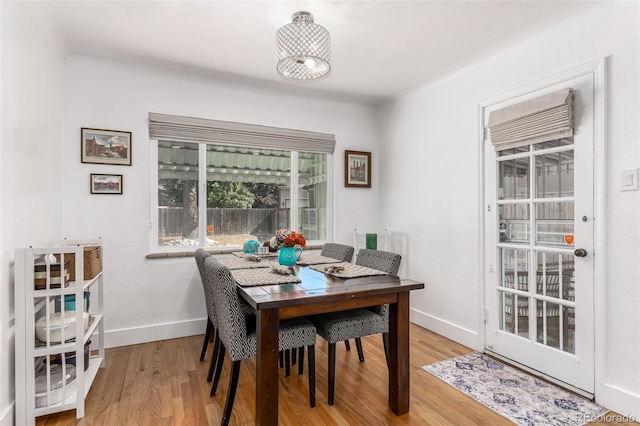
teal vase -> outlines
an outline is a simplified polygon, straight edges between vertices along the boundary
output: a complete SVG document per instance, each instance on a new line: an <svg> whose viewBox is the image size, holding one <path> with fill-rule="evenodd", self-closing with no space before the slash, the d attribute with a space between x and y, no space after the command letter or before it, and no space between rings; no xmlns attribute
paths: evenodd
<svg viewBox="0 0 640 426"><path fill-rule="evenodd" d="M302 248L298 247L279 247L278 262L279 264L285 266L294 266L299 258L302 252Z"/></svg>

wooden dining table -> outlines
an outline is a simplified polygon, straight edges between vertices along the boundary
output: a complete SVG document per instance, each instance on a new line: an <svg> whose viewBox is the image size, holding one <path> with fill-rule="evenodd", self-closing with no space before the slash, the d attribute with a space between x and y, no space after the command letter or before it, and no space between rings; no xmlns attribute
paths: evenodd
<svg viewBox="0 0 640 426"><path fill-rule="evenodd" d="M390 305L388 353L389 357L388 404L393 413L401 416L409 411L410 392L409 331L409 291L424 288L424 283L387 275L371 276L345 279L334 277L306 266L295 266L292 273L300 278L301 283L238 287L240 296L254 309L256 316L256 332L257 336L255 425L278 425L278 333L280 320L311 315L386 304Z"/></svg>

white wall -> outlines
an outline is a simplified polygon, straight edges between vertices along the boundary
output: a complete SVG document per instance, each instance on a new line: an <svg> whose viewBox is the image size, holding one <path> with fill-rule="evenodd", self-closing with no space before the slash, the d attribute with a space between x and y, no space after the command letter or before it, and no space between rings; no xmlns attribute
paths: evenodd
<svg viewBox="0 0 640 426"><path fill-rule="evenodd" d="M18 11L13 3L1 2L2 116L2 126L0 150L0 202L2 206L0 224L0 425L12 425L14 416L14 297L13 268L14 250L19 247L49 245L60 241L63 203L61 195L62 171L61 161L63 57L62 45L50 23L41 21L32 11L38 5L25 5Z"/></svg>
<svg viewBox="0 0 640 426"><path fill-rule="evenodd" d="M381 192L388 202L381 204L383 222L392 220L399 232L411 232L408 276L426 282L426 289L412 294L412 319L422 325L477 349L482 349L480 241L481 237L480 204L481 155L478 131L478 104L503 92L604 57L608 57L608 125L606 137L607 165L606 227L608 268L605 282L595 283L606 288L606 316L596 320L604 323L605 336L598 336L596 401L623 414L640 416L640 272L638 267L640 230L639 211L639 192L620 192L620 172L623 168L639 168L639 15L637 2L607 2L575 16L475 65L394 101L380 110L384 130L380 141L380 156L386 159L380 166ZM417 182L422 185L416 195Z"/></svg>
<svg viewBox="0 0 640 426"><path fill-rule="evenodd" d="M334 160L335 214L335 240L351 244L353 227L375 227L377 223L378 180L370 190L343 188L344 149L370 150L377 156L377 137L374 108L344 101L333 101L312 96L295 94L282 85L274 89L200 73L165 70L149 66L139 66L72 55L66 62L64 93L64 176L63 195L65 210L62 227L64 236L75 238L103 237L105 245L105 321L108 347L204 332L205 311L201 286L193 258L148 261L144 256L149 253L150 192L157 189L150 179L150 166L147 113L155 112L301 129L335 134L337 142ZM132 131L132 167L79 163L80 127ZM123 173L124 195L90 195L89 173Z"/></svg>

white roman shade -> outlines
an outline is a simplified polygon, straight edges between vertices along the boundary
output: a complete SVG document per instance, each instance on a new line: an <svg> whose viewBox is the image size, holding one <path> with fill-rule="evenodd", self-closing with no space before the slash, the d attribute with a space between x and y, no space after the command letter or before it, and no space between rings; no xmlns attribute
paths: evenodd
<svg viewBox="0 0 640 426"><path fill-rule="evenodd" d="M311 152L333 154L335 147L335 135L298 130L232 122L154 113L149 113L149 135L150 139L193 142L206 142L230 146L254 147L270 149L283 149L304 152Z"/></svg>
<svg viewBox="0 0 640 426"><path fill-rule="evenodd" d="M561 90L531 99L490 112L488 126L490 130L490 139L496 151L508 149L573 136L574 129L573 110L574 91L570 87Z"/></svg>

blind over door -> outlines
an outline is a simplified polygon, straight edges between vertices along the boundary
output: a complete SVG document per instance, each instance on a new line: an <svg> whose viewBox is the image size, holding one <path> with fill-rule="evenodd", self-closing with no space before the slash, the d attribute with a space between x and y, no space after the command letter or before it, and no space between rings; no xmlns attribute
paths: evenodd
<svg viewBox="0 0 640 426"><path fill-rule="evenodd" d="M291 150L305 152L314 152L332 154L335 148L335 135L283 128L215 120L154 113L149 113L149 135L152 139L195 142L207 142L230 146L254 147Z"/></svg>
<svg viewBox="0 0 640 426"><path fill-rule="evenodd" d="M490 112L488 126L490 130L490 139L496 151L508 149L573 136L574 132L573 107L574 92L570 87L561 90L512 105Z"/></svg>

